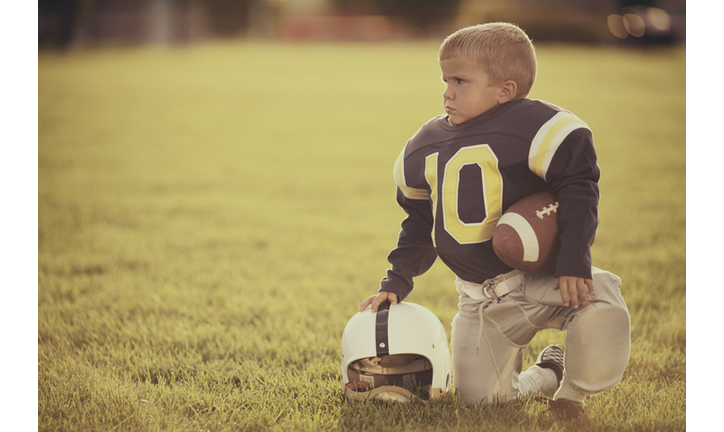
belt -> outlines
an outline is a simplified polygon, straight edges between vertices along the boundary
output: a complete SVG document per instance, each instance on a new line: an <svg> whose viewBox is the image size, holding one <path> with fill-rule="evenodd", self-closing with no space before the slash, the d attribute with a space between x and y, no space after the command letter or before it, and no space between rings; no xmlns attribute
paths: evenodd
<svg viewBox="0 0 724 432"><path fill-rule="evenodd" d="M512 271L487 280L481 284L465 281L459 278L456 280L456 284L461 292L464 292L466 295L475 300L482 300L486 299L493 300L503 296L507 294L520 286L525 276L524 272L517 270Z"/></svg>

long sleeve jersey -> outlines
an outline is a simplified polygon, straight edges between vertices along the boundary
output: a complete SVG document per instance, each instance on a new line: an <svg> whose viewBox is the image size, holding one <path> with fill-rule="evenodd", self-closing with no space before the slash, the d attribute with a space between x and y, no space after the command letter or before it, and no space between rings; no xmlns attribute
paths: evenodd
<svg viewBox="0 0 724 432"><path fill-rule="evenodd" d="M478 117L459 125L449 124L446 115L437 116L426 123L406 144L395 164L394 175L397 186L397 201L407 214L402 223L397 246L387 257L392 266L382 280L380 290L395 293L401 301L413 290L413 278L427 271L438 257L462 280L478 283L512 270L497 257L492 246L492 235L499 218L512 204L531 194L547 190L557 195L559 204L559 227L561 244L555 275L591 278L590 242L598 227L599 170L591 132L587 125L570 112L542 100L518 99L497 107Z"/></svg>

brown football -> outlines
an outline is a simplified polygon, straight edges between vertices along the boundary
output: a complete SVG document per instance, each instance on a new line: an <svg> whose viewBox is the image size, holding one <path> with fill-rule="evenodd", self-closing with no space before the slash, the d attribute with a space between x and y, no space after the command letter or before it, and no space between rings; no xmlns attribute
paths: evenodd
<svg viewBox="0 0 724 432"><path fill-rule="evenodd" d="M558 227L558 204L556 196L549 192L540 192L524 198L512 205L500 218L494 231L492 240L495 253L506 264L516 269L527 272L554 273L560 243Z"/></svg>

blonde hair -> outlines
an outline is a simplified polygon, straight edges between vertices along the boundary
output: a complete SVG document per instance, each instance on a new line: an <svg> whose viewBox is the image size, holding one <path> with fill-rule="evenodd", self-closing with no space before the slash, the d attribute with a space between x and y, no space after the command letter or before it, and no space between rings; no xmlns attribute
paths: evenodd
<svg viewBox="0 0 724 432"><path fill-rule="evenodd" d="M443 60L459 57L468 57L474 59L487 75L491 85L499 85L508 80L513 80L517 85L517 92L516 97L524 97L528 95L535 80L537 69L535 50L530 39L523 30L512 24L499 22L489 23L467 27L459 30L447 37L443 42L439 50L438 59Z"/></svg>

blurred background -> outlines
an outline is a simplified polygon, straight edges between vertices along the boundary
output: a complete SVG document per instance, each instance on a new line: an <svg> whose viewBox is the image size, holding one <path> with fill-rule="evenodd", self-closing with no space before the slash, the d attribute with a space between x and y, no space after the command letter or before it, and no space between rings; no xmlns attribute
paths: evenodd
<svg viewBox="0 0 724 432"><path fill-rule="evenodd" d="M523 28L535 42L547 41L590 44L669 45L684 42L686 35L686 0L38 0L38 43L40 49L63 49L115 45L164 44L191 44L210 39L231 38L249 38L267 40L316 41L321 40L376 41L440 38L463 26L492 21L515 22Z"/></svg>

